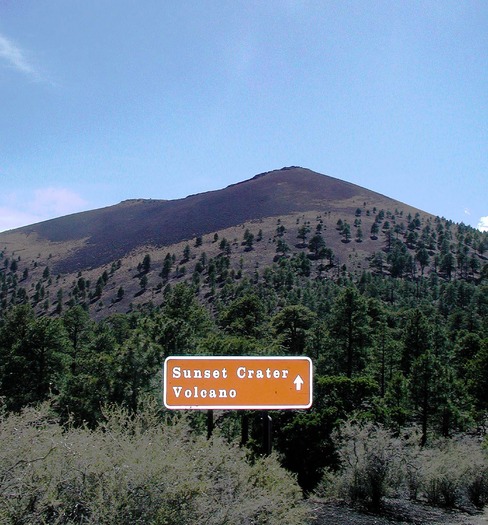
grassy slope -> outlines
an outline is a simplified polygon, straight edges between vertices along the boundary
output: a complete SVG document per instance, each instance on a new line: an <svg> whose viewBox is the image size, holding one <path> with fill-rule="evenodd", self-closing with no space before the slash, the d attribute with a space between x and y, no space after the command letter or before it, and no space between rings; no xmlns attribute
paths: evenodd
<svg viewBox="0 0 488 525"><path fill-rule="evenodd" d="M6 259L19 258L19 276L27 267L29 274L25 280L19 279L19 284L32 296L36 287L44 286L44 299L49 298L49 312L53 311L57 292L62 287L65 301L80 275L90 281L92 291L97 280L106 269L110 276L101 301L93 301L90 307L94 316L99 317L118 311L127 312L134 305L159 300L157 287L161 280L159 275L166 253L174 254L176 261L170 281L182 280L174 272L177 265L185 266L186 278L190 277L198 259L204 251L209 259L219 254L219 242L214 242L214 233L232 243L231 268L252 274L271 264L276 256L277 226L282 225L287 230L283 237L291 250L290 254L309 251L296 236L300 227L307 224L311 230L308 239L314 234L318 223L322 223L324 240L334 253L336 266L346 264L348 271L360 273L369 267L369 256L385 247L385 236L380 233L377 239L370 239L370 230L377 212L382 209L393 213L397 224L403 223L406 227L408 214L420 213L423 223L433 219L430 215L404 204L358 186L300 168L287 168L259 175L247 181L216 191L204 193L173 201L133 200L110 207L72 215L0 234L0 247ZM152 264L146 291L141 293L137 267L147 252L151 255ZM249 252L242 243L246 228L256 236L261 229L263 237ZM339 218L351 225L352 240L346 243L335 227ZM356 230L353 225L358 207L361 211L362 242L355 242ZM193 252L189 261L183 261L183 250L188 243ZM116 301L117 292L121 285L126 293L121 301ZM195 248L195 238L198 234L203 237L203 245ZM120 261L120 268L110 274L113 261ZM50 271L51 281L42 277L47 265ZM316 270L321 261L314 261Z"/></svg>

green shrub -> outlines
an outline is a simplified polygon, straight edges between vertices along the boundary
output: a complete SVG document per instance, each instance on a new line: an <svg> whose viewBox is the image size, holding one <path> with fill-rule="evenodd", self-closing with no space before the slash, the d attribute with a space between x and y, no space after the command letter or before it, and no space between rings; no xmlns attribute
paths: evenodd
<svg viewBox="0 0 488 525"><path fill-rule="evenodd" d="M383 498L397 489L401 483L401 440L395 437L384 427L370 423L357 423L348 421L344 424L335 436L335 440L338 445L338 452L341 464L341 471L336 474L334 484L338 494L353 503L363 504L376 512L381 506Z"/></svg>
<svg viewBox="0 0 488 525"><path fill-rule="evenodd" d="M370 423L358 423L349 421L345 423L334 436L338 450L341 466L339 472L332 474L329 471L319 490L342 497L350 502L364 505L375 511L379 510L384 496L396 494L409 494L412 499L423 499L433 505L448 507L462 506L470 503L481 509L488 502L488 461L486 453L477 439L465 436L457 439L440 439L425 447L420 447L420 432L414 428L408 429L398 436L381 426Z"/></svg>
<svg viewBox="0 0 488 525"><path fill-rule="evenodd" d="M477 439L465 437L461 439L443 439L422 451L421 456L422 467L421 474L423 491L429 503L449 507L453 507L468 501L480 508L484 506L488 492L488 465L486 455Z"/></svg>
<svg viewBox="0 0 488 525"><path fill-rule="evenodd" d="M109 411L104 424L95 430L84 428L61 428L49 415L45 407L37 410L29 409L20 414L3 417L0 424L0 523L45 524L152 524L156 525L189 524L297 524L306 522L306 518L300 490L292 476L280 467L274 456L249 464L243 450L216 437L209 440L192 432L184 417L177 417L162 424L155 411L147 410L133 418L120 409Z"/></svg>

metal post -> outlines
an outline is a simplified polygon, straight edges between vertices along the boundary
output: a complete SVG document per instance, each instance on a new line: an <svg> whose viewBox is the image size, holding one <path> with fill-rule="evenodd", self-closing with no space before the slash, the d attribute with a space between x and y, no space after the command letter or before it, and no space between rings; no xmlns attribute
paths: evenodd
<svg viewBox="0 0 488 525"><path fill-rule="evenodd" d="M263 414L263 451L265 455L270 455L272 451L272 419L266 410Z"/></svg>
<svg viewBox="0 0 488 525"><path fill-rule="evenodd" d="M244 412L241 417L241 441L240 445L243 446L247 445L249 434L249 418L248 413Z"/></svg>
<svg viewBox="0 0 488 525"><path fill-rule="evenodd" d="M213 410L209 409L211 410L207 410L207 439L210 439L211 438L214 427L213 412Z"/></svg>

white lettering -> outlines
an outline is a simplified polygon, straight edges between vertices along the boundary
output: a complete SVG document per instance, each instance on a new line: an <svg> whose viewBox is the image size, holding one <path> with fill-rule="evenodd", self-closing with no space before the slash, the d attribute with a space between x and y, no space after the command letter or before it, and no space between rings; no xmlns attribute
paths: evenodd
<svg viewBox="0 0 488 525"><path fill-rule="evenodd" d="M287 379L289 371L286 369L272 369L268 368L264 370L260 369L249 369L243 366L239 366L236 371L237 378L242 379L262 379L267 378L272 379Z"/></svg>
<svg viewBox="0 0 488 525"><path fill-rule="evenodd" d="M179 366L175 366L172 370L172 378L177 379L182 377L186 379L217 379L221 378L228 379L228 373L226 368L218 369L192 369L190 368L186 369Z"/></svg>
<svg viewBox="0 0 488 525"><path fill-rule="evenodd" d="M197 386L194 386L191 388L183 390L183 386L173 386L173 391L176 398L180 397L182 393L186 399L196 399L200 398L223 399L230 397L231 398L236 398L238 392L234 389L226 390L228 389L201 389Z"/></svg>

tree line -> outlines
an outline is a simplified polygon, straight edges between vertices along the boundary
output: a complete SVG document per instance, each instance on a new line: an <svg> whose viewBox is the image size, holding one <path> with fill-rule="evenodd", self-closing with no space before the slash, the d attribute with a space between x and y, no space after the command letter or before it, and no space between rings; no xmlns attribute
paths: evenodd
<svg viewBox="0 0 488 525"><path fill-rule="evenodd" d="M163 360L170 355L309 355L314 363L314 403L309 411L281 411L273 413L275 449L281 453L283 466L296 473L301 486L308 491L317 485L325 468L338 468L337 448L331 436L343 421L353 417L381 424L396 431L416 423L422 447L436 436L448 437L484 427L488 408L488 329L488 287L486 281L444 280L435 274L413 281L364 271L359 280L342 271L335 279L310 279L305 258L297 255L279 260L260 275L225 281L218 286L211 303L202 302L196 285L190 281L164 287L161 304L127 314L115 314L95 323L82 305L73 305L57 317L37 316L30 305L14 305L4 312L0 327L0 395L5 409L12 413L49 399L60 420L97 427L105 404L117 404L136 414L145 395L161 400L161 371ZM230 438L236 438L240 413L222 414L218 423L228 431ZM249 446L259 452L260 415L251 413L251 435Z"/></svg>

